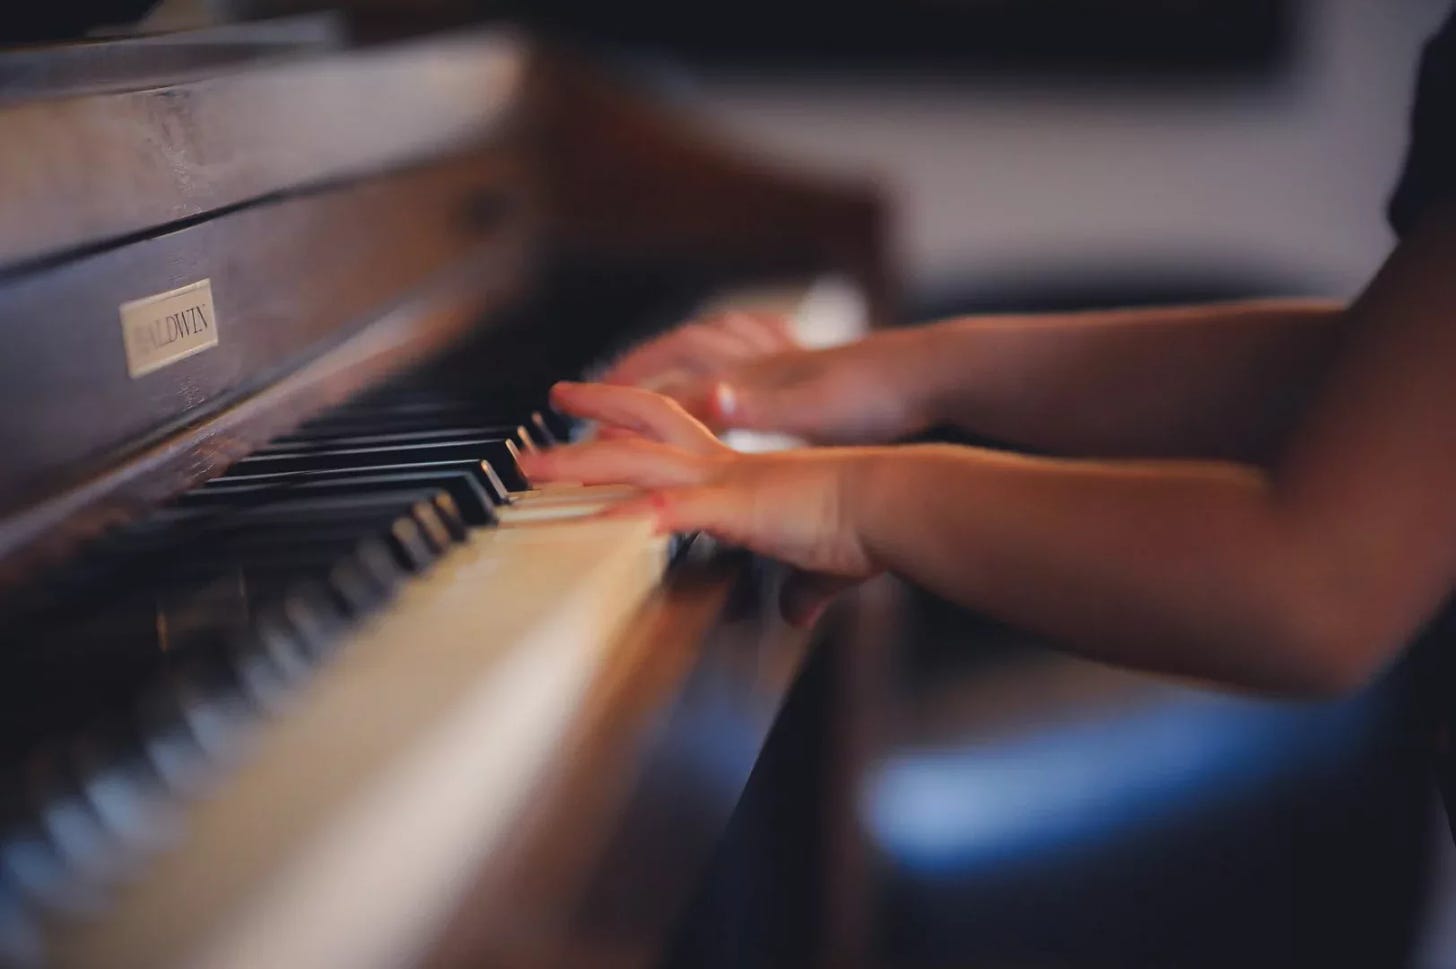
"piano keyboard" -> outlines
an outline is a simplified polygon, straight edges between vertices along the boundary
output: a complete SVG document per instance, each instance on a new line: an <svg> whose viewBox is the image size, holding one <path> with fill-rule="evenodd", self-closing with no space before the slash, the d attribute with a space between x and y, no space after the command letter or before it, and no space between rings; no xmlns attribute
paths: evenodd
<svg viewBox="0 0 1456 969"><path fill-rule="evenodd" d="M890 294L880 194L866 181L792 174L720 146L679 110L513 28L409 24L363 11L339 51L276 58L289 23L99 39L16 54L50 80L0 109L1 169L22 187L0 221L0 326L5 330L0 483L0 966L306 966L568 964L575 952L616 965L650 965L672 946L776 721L811 651L809 635L783 624L774 607L775 570L743 555L685 556L662 581L668 550L643 521L587 519L623 494L615 489L530 489L516 458L572 431L541 407L548 378L569 375L680 320L723 286L773 284L754 299L787 308L798 296L780 285L808 273L844 273L880 307ZM209 345L133 358L119 337L156 327L139 312L178 291L211 293ZM864 303L818 285L814 316L835 316ZM170 76L155 41L188 63L187 77Z"/></svg>
<svg viewBox="0 0 1456 969"><path fill-rule="evenodd" d="M617 487L529 489L514 460L521 451L555 443L569 428L518 397L489 402L397 389L316 419L97 546L45 585L46 593L11 621L5 761L15 769L0 848L0 956L19 965L206 966L398 965L416 954L479 858L502 837L605 650L662 576L668 548L644 520L584 520L630 492ZM92 675L76 677L78 656L88 656ZM47 697L44 711L25 701L25 694Z"/></svg>

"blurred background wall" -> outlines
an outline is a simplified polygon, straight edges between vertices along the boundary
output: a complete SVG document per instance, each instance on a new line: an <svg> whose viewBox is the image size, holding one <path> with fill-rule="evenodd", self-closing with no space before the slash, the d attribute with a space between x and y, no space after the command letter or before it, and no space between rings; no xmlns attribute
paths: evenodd
<svg viewBox="0 0 1456 969"><path fill-rule="evenodd" d="M1382 213L1404 149L1406 119L1419 46L1451 4L1443 0L1304 0L1296 5L1289 62L1268 76L1200 81L1193 79L965 78L953 81L890 72L766 77L728 71L702 78L703 103L713 119L752 142L815 165L878 172L898 202L901 263L914 285L933 290L1058 266L1070 273L1105 270L1119 275L1192 266L1263 281L1272 289L1348 295L1368 276L1392 241Z"/></svg>

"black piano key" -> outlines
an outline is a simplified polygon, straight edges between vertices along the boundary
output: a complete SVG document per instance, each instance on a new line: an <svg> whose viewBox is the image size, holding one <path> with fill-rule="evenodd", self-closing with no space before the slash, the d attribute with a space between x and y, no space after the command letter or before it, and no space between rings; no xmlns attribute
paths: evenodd
<svg viewBox="0 0 1456 969"><path fill-rule="evenodd" d="M326 588L316 582L304 582L282 602L281 611L304 649L316 660L330 655L337 644L337 637L347 624L347 617L336 604Z"/></svg>
<svg viewBox="0 0 1456 969"><path fill-rule="evenodd" d="M236 756L245 733L257 720L260 712L226 666L208 663L195 666L177 686L178 705L199 743L215 766L227 764Z"/></svg>
<svg viewBox="0 0 1456 969"><path fill-rule="evenodd" d="M182 506L212 503L208 495L215 492L248 487L292 488L308 485L378 478L385 486L394 475L450 475L463 474L483 491L493 506L509 501L509 492L489 461L468 459L460 461L423 462L416 464L377 465L365 467L264 473L260 474L233 472L210 481L184 496L180 502ZM457 502L464 508L469 499L463 500L457 495Z"/></svg>
<svg viewBox="0 0 1456 969"><path fill-rule="evenodd" d="M407 518L398 518L390 525L387 535L391 548L396 554L403 565L411 572L421 572L428 568L435 560L435 554L423 529L414 520Z"/></svg>
<svg viewBox="0 0 1456 969"><path fill-rule="evenodd" d="M175 523L186 528L202 562L223 560L230 550L270 545L286 549L307 547L310 543L337 542L373 534L398 535L397 519L413 520L426 549L439 553L464 536L466 529L453 499L441 490L420 490L413 492L368 492L288 497L220 512L203 507L176 511ZM406 557L412 564L415 557L412 552Z"/></svg>
<svg viewBox="0 0 1456 969"><path fill-rule="evenodd" d="M518 446L510 440L495 438L482 438L469 441L436 444L428 443L386 447L367 447L311 450L306 452L247 457L234 464L229 474L258 474L275 472L336 470L346 468L385 468L429 462L474 460L489 461L495 471L512 491L525 489L524 480L517 466Z"/></svg>
<svg viewBox="0 0 1456 969"><path fill-rule="evenodd" d="M170 675L140 713L144 731L159 726L165 732L179 732L193 741L189 751L198 756L193 768L200 782L209 774L232 760L239 753L242 739L268 708L247 691L235 668L218 656L210 656L189 664L187 670Z"/></svg>
<svg viewBox="0 0 1456 969"><path fill-rule="evenodd" d="M185 798L201 791L210 771L207 752L195 733L175 695L174 681L169 677L150 688L138 702L135 717L141 736L141 751L146 763L172 796Z"/></svg>
<svg viewBox="0 0 1456 969"><path fill-rule="evenodd" d="M254 623L254 636L246 642L235 647L230 658L243 683L260 703L268 703L279 698L281 694L273 691L276 685L286 690L304 682L313 666L313 653L305 642L304 634L296 628L279 603L265 611ZM254 675L262 678L254 681Z"/></svg>
<svg viewBox="0 0 1456 969"><path fill-rule="evenodd" d="M198 528L216 532L225 532L268 522L318 523L360 521L376 516L407 511L419 500L419 492L412 493L381 489L304 494L282 491L265 501L249 502L239 501L234 505L208 508L177 505L167 512L171 525L184 527L194 533ZM428 494L439 489L429 489Z"/></svg>
<svg viewBox="0 0 1456 969"><path fill-rule="evenodd" d="M262 503L285 493L305 497L393 491L415 494L438 490L450 496L462 521L472 527L495 524L495 502L476 477L465 469L430 472L407 471L390 474L368 474L269 484L219 481L214 485L197 489L181 497L178 502L184 506L202 507L246 506L251 503Z"/></svg>
<svg viewBox="0 0 1456 969"><path fill-rule="evenodd" d="M392 556L389 547L381 536L371 536L361 541L350 553L350 558L360 569L365 576L386 594L393 594L398 585L404 578Z"/></svg>
<svg viewBox="0 0 1456 969"><path fill-rule="evenodd" d="M394 388L310 421L134 527L111 536L49 588L30 625L67 649L84 650L89 640L109 637L157 686L135 695L136 741L76 749L73 783L52 785L29 840L0 852L0 869L23 868L32 887L50 884L54 903L78 904L74 887L57 888L65 878L97 881L108 851L147 840L145 816L165 814L164 805L197 789L258 717L286 708L287 698L337 646L348 623L384 605L410 574L424 571L474 528L494 524L496 507L527 486L515 462L518 452L564 440L571 424L543 408L545 381L536 377L479 399L416 385ZM67 722L81 723L84 703Z"/></svg>
<svg viewBox="0 0 1456 969"><path fill-rule="evenodd" d="M539 408L541 398L534 398L528 402L516 402L508 405L429 408L377 408L345 410L301 426L290 437L316 438L323 436L361 436L385 434L427 434L456 427L510 428L512 432L500 435L509 438L528 415Z"/></svg>
<svg viewBox="0 0 1456 969"><path fill-rule="evenodd" d="M285 545L267 544L258 547L228 548L218 553L222 561L207 563L210 568L236 569L252 593L252 599L259 604L280 600L293 586L302 581L315 580L327 589L341 608L351 616L357 616L388 600L392 596L403 566L384 540L369 543L369 558L359 555L360 544L347 537L320 548L316 541L300 549L292 549ZM375 561L376 556L382 557L384 562Z"/></svg>
<svg viewBox="0 0 1456 969"><path fill-rule="evenodd" d="M251 509L249 515L205 518L186 525L187 542L148 547L147 554L133 557L128 575L106 578L89 599L98 617L94 623L114 633L129 627L150 635L156 613L168 613L168 603L185 614L190 601L217 612L233 589L245 613L247 601L263 589L254 580L264 575L277 588L296 578L326 572L333 563L358 552L362 540L375 537L374 545L390 549L402 568L417 570L432 561L433 555L464 534L465 528L449 495L421 491L410 494L398 493L381 502L365 497L346 503L287 503ZM411 530L395 528L395 520L404 515L416 521L423 545ZM378 548L372 550L369 562L379 565ZM208 589L220 589L223 596L205 594Z"/></svg>
<svg viewBox="0 0 1456 969"><path fill-rule="evenodd" d="M387 600L389 594L371 582L366 572L354 561L345 559L334 564L329 570L324 580L325 587L349 616L356 618L373 610Z"/></svg>
<svg viewBox="0 0 1456 969"><path fill-rule="evenodd" d="M493 436L441 442L416 442L392 445L325 447L275 453L264 451L241 459L233 467L245 473L336 468L411 463L442 460L485 459L507 453L517 446L509 437Z"/></svg>
<svg viewBox="0 0 1456 969"><path fill-rule="evenodd" d="M398 580L401 569L420 571L451 543L464 537L466 529L448 495L437 492L419 494L411 504L400 510L404 496L397 495L383 505L390 513L380 516L368 505L331 506L325 518L311 503L263 510L241 521L213 521L193 529L195 542L180 549L167 549L163 592L176 599L173 613L147 576L128 587L110 589L113 604L100 611L103 616L131 615L135 633L151 637L156 626L175 635L180 624L173 621L155 622L154 614L167 621L174 615L187 615L187 606L198 601L217 612L217 596L209 601L200 594L207 588L234 586L241 591L241 603L231 611L245 620L258 600L278 595L302 578L325 578L340 561L357 561L359 581L350 586L358 591L372 588L367 601L376 603L386 597ZM114 631L120 624L106 618ZM360 606L366 599L354 596Z"/></svg>
<svg viewBox="0 0 1456 969"><path fill-rule="evenodd" d="M530 416L530 423L541 446L548 447L561 443L567 438L568 429L559 425L555 427L541 411L533 411Z"/></svg>
<svg viewBox="0 0 1456 969"><path fill-rule="evenodd" d="M287 710L288 699L305 674L301 671L294 677L284 670L277 657L254 645L239 645L232 650L226 660L233 668L239 680L241 687L253 703L275 715Z"/></svg>
<svg viewBox="0 0 1456 969"><path fill-rule="evenodd" d="M509 440L520 446L533 443L528 428L522 425L500 424L482 424L473 426L407 431L398 431L360 434L323 431L303 432L280 438L254 453L261 456L305 452L313 450L370 447L392 447L414 444L445 444L475 441L483 439Z"/></svg>
<svg viewBox="0 0 1456 969"><path fill-rule="evenodd" d="M396 568L415 573L427 568L465 532L457 515L448 526L438 502L421 500L395 514L376 516L372 515L312 522L285 516L258 518L245 530L232 530L220 545L203 553L215 563L240 566L247 575L271 575L285 579L316 574L336 562L354 555L361 543L361 535L392 558ZM383 573L375 552L370 564L374 574Z"/></svg>
<svg viewBox="0 0 1456 969"><path fill-rule="evenodd" d="M215 570L238 567L248 576L267 574L282 578L307 576L348 554L362 536L378 538L402 569L415 573L427 568L451 543L451 538L434 505L422 501L398 514L374 515L311 522L290 516L260 516L241 529L230 523L222 529L203 533L211 542L201 543L195 566L203 576Z"/></svg>
<svg viewBox="0 0 1456 969"><path fill-rule="evenodd" d="M424 539L435 553L445 553L457 540L455 530L445 524L447 515L459 524L459 516L447 496L441 495L449 508L448 514L434 498L417 501L409 507L410 517L418 526ZM460 530L463 538L463 526Z"/></svg>

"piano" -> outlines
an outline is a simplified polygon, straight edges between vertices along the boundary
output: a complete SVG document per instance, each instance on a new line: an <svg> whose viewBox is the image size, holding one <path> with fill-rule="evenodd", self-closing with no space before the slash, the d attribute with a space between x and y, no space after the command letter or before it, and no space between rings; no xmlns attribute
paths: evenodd
<svg viewBox="0 0 1456 969"><path fill-rule="evenodd" d="M24 49L0 60L0 573L0 962L24 967L584 966L850 964L858 930L852 784L878 619L873 589L808 632L786 628L773 609L774 567L696 536L654 537L645 521L591 519L622 493L612 487L531 489L514 458L581 432L546 406L547 388L713 300L777 299L838 326L877 321L888 301L883 204L869 185L776 169L718 141L683 114L519 30L479 27L359 44L329 17Z"/></svg>

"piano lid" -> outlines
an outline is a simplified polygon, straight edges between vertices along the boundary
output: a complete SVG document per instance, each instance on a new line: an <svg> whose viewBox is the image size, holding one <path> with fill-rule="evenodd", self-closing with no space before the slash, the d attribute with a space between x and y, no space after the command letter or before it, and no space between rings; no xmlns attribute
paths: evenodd
<svg viewBox="0 0 1456 969"><path fill-rule="evenodd" d="M25 147L0 154L0 277L69 250L94 247L274 195L415 163L485 142L495 135L521 92L528 46L511 32L495 30L453 34L356 51L338 51L279 62L230 62L201 78L161 84L157 73L116 71L108 80L120 89L76 94L77 79L36 94L22 83L0 91L0 144ZM0 54L0 75L39 77L35 57L71 57L57 50L19 55L20 65ZM108 50L134 59L155 45L123 40L82 46L94 63ZM160 77L176 68L164 60Z"/></svg>

